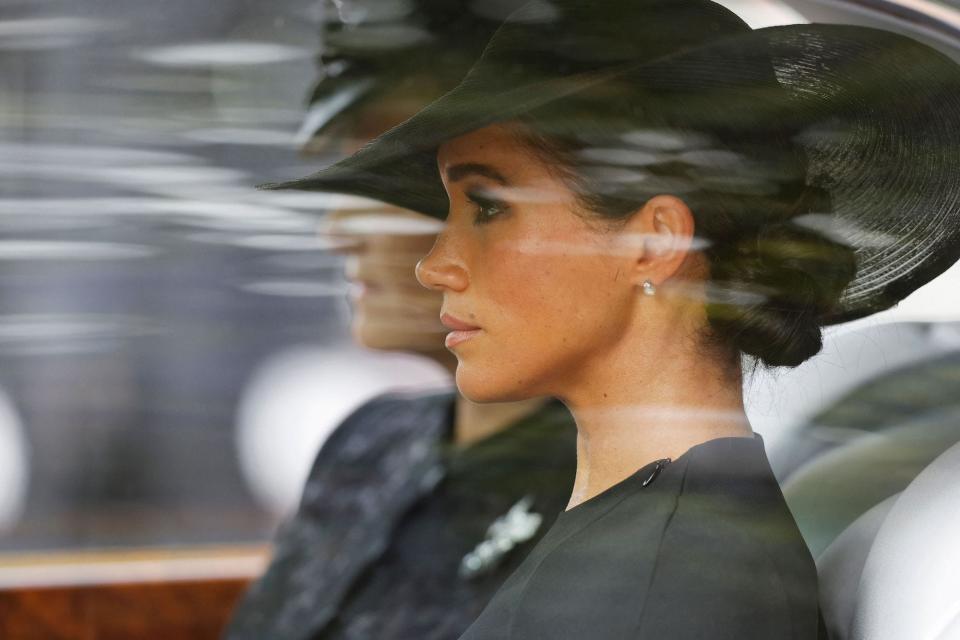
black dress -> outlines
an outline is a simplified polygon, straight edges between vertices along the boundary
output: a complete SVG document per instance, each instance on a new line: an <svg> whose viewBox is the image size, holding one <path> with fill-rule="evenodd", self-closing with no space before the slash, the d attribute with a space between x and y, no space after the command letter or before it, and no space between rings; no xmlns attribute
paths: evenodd
<svg viewBox="0 0 960 640"><path fill-rule="evenodd" d="M767 461L762 440L755 438L720 438L695 446L673 462L654 462L600 494L561 514L549 530L460 640L626 640L630 639L711 640L814 640L820 630L815 565L801 537Z"/></svg>
<svg viewBox="0 0 960 640"><path fill-rule="evenodd" d="M465 448L451 446L454 398L453 392L422 394L391 394L374 399L357 410L326 441L309 476L298 513L277 533L272 561L264 575L253 584L237 607L224 637L230 640L455 640L473 622L495 592L547 530L568 501L575 473L576 427L567 409L554 400L500 432ZM505 544L502 536L489 540L488 527L509 512L524 530ZM495 552L466 575L461 569L464 559L486 542L497 542Z"/></svg>

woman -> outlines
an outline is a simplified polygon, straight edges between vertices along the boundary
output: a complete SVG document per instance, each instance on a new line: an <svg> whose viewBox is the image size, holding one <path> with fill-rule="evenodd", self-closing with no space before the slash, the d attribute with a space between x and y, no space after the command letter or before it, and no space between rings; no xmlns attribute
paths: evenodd
<svg viewBox="0 0 960 640"><path fill-rule="evenodd" d="M481 403L555 395L572 411L578 426L576 479L568 507L465 634L463 640L503 638L815 638L820 631L815 568L769 468L761 438L751 432L741 403L742 355L766 366L795 366L821 349L821 327L886 308L958 260L956 150L960 142L960 73L950 60L908 39L872 29L807 24L753 31L728 10L708 1L532 2L505 21L461 85L350 158L302 181L274 186L343 191L372 196L446 219L448 224L418 268L420 282L443 293L447 346L457 357L456 383L464 395Z"/></svg>
<svg viewBox="0 0 960 640"><path fill-rule="evenodd" d="M451 391L383 395L370 400L339 425L316 456L297 513L277 532L270 566L239 603L224 637L230 640L345 640L375 637L382 640L455 640L471 623L565 506L574 477L576 430L566 409L558 402L537 398L515 403L476 404ZM346 101L356 82L366 82L367 95L323 123L309 146L311 151L329 150L336 142L354 147L414 114L409 102L426 103L450 89L467 69L465 57L477 55L493 29L464 2L417 0L392 26L430 25L432 38L414 49L397 43L398 51L363 49L346 27L361 31L385 26L374 10L383 3L352 2L349 9L367 16L370 21L324 22L325 57L349 70L335 77L324 75L313 94L319 105ZM353 287L351 329L355 341L364 348L417 354L453 371L457 361L444 347L444 328L438 319L443 296L419 286L413 268L434 241L440 222L411 212L376 204L373 211L356 209L328 213L324 230L347 252L346 275ZM447 57L443 74L416 63L448 52L456 47L461 55ZM338 36L356 46L332 46ZM493 526L497 521L520 525L514 528ZM459 67L459 76L446 80Z"/></svg>

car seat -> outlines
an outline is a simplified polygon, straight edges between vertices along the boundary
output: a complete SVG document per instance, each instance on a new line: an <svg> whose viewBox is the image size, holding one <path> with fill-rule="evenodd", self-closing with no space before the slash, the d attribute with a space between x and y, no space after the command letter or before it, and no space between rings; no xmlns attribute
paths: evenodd
<svg viewBox="0 0 960 640"><path fill-rule="evenodd" d="M831 640L960 640L960 493L960 444L955 444L924 469L901 494L893 496L862 515L818 558L823 612Z"/></svg>

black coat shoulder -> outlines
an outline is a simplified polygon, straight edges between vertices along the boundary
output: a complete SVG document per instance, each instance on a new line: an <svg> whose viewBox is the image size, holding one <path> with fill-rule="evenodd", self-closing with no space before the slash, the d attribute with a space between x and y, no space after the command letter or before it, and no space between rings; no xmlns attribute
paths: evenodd
<svg viewBox="0 0 960 640"><path fill-rule="evenodd" d="M815 565L762 452L747 457L734 451L742 444L730 441L719 443L707 456L705 450L690 456L674 509L664 527L645 600L637 638L654 638L663 633L672 638L710 638L716 640L815 640L818 636L817 575Z"/></svg>
<svg viewBox="0 0 960 640"><path fill-rule="evenodd" d="M653 462L615 486L562 514L519 569L510 577L462 640L572 640L586 638L593 640L817 640L818 626L816 570L767 461L760 438L721 438L696 446L658 473Z"/></svg>

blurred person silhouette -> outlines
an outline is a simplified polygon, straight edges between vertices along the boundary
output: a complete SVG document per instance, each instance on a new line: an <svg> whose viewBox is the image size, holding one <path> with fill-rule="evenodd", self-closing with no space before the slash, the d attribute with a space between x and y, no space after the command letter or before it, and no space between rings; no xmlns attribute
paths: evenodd
<svg viewBox="0 0 960 640"><path fill-rule="evenodd" d="M463 636L464 640L515 638L796 638L823 637L814 563L742 404L743 358L768 367L796 367L821 350L823 328L885 310L950 267L960 256L956 147L960 146L960 69L952 60L913 40L881 30L845 25L794 25L753 30L734 14L707 0L532 1L506 19L460 85L351 156L309 177L268 187L341 192L378 199L446 220L436 242L416 268L422 285L443 292L447 345L457 356L456 382L463 395L483 403L554 395L572 409L578 428L577 475L567 508Z"/></svg>
<svg viewBox="0 0 960 640"><path fill-rule="evenodd" d="M276 533L271 564L239 602L224 636L229 639L453 639L459 636L562 510L574 480L576 430L568 411L559 401L542 399L479 405L452 391L378 396L355 411L325 441L309 474L298 511ZM502 17L497 5L445 0L368 0L364 2L337 2L324 25L322 71L304 127L310 133L305 153L349 152L400 122L458 82ZM419 286L414 273L417 260L431 248L440 225L432 218L385 205L329 212L324 229L346 253L346 276L352 284L352 334L359 344L374 349L419 353L454 371L456 359L444 346L445 329L439 321L442 295Z"/></svg>

